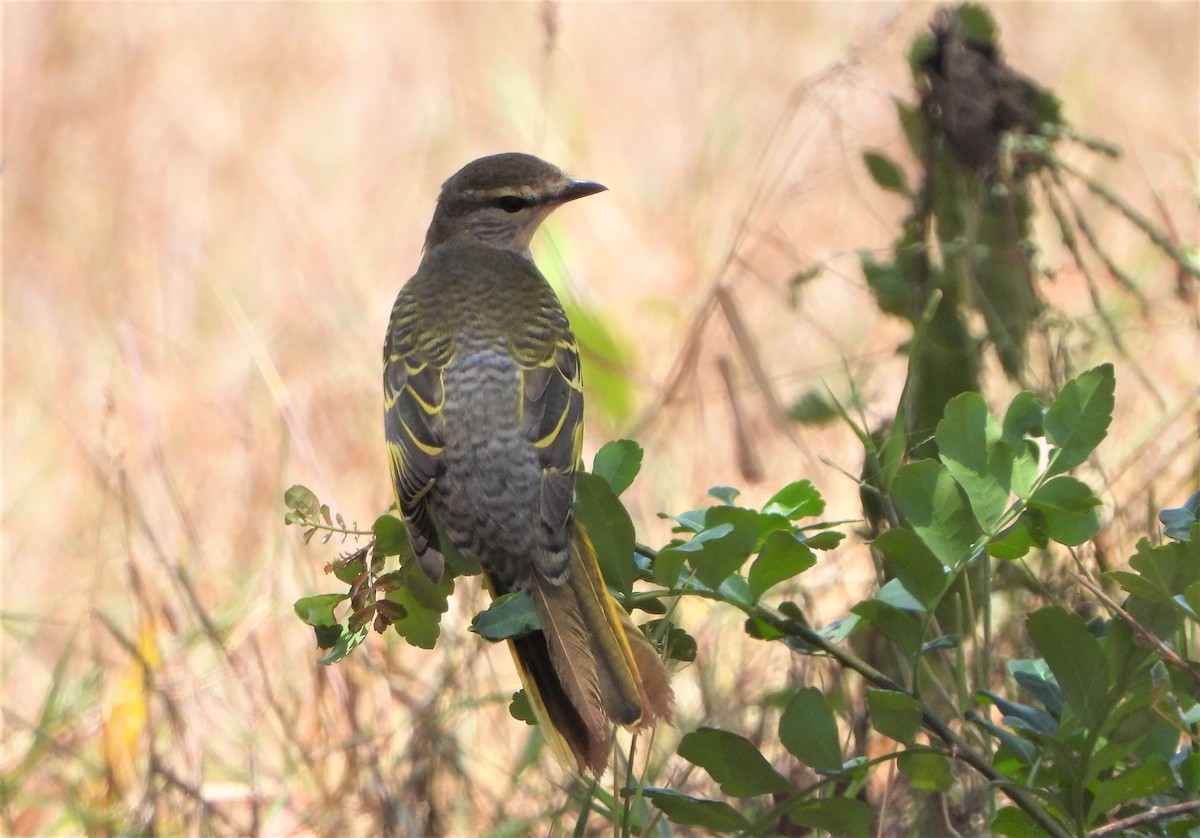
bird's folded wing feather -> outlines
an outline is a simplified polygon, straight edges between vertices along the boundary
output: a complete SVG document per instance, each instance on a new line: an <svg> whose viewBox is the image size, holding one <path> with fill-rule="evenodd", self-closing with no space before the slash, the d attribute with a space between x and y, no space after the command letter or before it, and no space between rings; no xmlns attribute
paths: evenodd
<svg viewBox="0 0 1200 838"><path fill-rule="evenodd" d="M416 554L424 570L434 579L440 578L444 565L437 531L426 505L426 496L443 469L442 457L444 442L440 429L441 413L445 399L442 372L453 351L431 353L414 339L410 311L397 302L385 348L385 432L391 475L401 514L406 521Z"/></svg>

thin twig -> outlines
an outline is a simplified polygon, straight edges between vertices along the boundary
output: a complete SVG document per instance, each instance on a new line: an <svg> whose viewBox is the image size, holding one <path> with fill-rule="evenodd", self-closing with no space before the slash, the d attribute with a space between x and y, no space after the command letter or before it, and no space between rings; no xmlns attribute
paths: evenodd
<svg viewBox="0 0 1200 838"><path fill-rule="evenodd" d="M1088 832L1086 838L1106 838L1106 836L1115 835L1129 829L1158 821L1178 817L1200 811L1200 800L1193 800L1182 803L1165 806L1156 806L1144 812L1115 821Z"/></svg>
<svg viewBox="0 0 1200 838"><path fill-rule="evenodd" d="M1074 578L1100 600L1102 604L1118 616L1140 637L1157 651L1165 660L1178 668L1198 686L1200 686L1200 673L1170 648L1159 638L1144 627L1130 614L1105 593L1095 584L1080 574L1071 573Z"/></svg>

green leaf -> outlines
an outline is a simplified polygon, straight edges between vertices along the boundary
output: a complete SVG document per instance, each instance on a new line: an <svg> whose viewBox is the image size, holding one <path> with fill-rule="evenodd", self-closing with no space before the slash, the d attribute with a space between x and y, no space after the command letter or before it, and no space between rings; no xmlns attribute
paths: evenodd
<svg viewBox="0 0 1200 838"><path fill-rule="evenodd" d="M844 533L831 530L827 530L810 535L806 535L804 543L814 550L828 551L836 548L845 537Z"/></svg>
<svg viewBox="0 0 1200 838"><path fill-rule="evenodd" d="M986 44L996 44L998 35L997 26L991 14L986 7L975 3L962 3L953 10L962 24L964 34L968 37Z"/></svg>
<svg viewBox="0 0 1200 838"><path fill-rule="evenodd" d="M788 417L799 424L811 427L821 427L829 425L839 417L838 409L831 403L824 388L813 388L802 393L787 409Z"/></svg>
<svg viewBox="0 0 1200 838"><path fill-rule="evenodd" d="M873 180L884 190L893 192L909 198L912 194L903 171L892 159L877 151L867 151L863 153L864 162Z"/></svg>
<svg viewBox="0 0 1200 838"><path fill-rule="evenodd" d="M714 486L709 489L707 493L710 496L722 502L724 505L731 506L735 505L736 499L741 493L737 488L726 486Z"/></svg>
<svg viewBox="0 0 1200 838"><path fill-rule="evenodd" d="M1107 661L1098 641L1087 629L1083 619L1060 607L1052 606L1035 611L1027 619L1027 627L1030 638L1054 675L1066 702L1085 725L1095 730L1102 722L1109 709L1109 678Z"/></svg>
<svg viewBox="0 0 1200 838"><path fill-rule="evenodd" d="M971 558L974 541L980 533L962 491L948 470L938 462L931 460L922 460L905 466L897 473L892 486L893 499L909 525L942 563L954 572Z"/></svg>
<svg viewBox="0 0 1200 838"><path fill-rule="evenodd" d="M921 705L913 696L906 693L869 687L866 691L867 705L872 725L879 733L905 745L911 745L921 725L922 719Z"/></svg>
<svg viewBox="0 0 1200 838"><path fill-rule="evenodd" d="M1100 512L1098 508L1101 503L1086 484L1070 476L1060 476L1050 480L1038 488L1029 499L1029 507L1040 513L1042 526L1046 534L1055 541L1070 546L1076 546L1084 543L1096 535L1100 527Z"/></svg>
<svg viewBox="0 0 1200 838"><path fill-rule="evenodd" d="M899 755L897 762L900 770L908 779L911 788L926 791L947 792L954 785L947 758L943 754L928 750L908 750Z"/></svg>
<svg viewBox="0 0 1200 838"><path fill-rule="evenodd" d="M850 611L878 629L881 634L897 646L906 657L913 659L919 654L922 643L922 631L920 621L910 613L876 599L860 601Z"/></svg>
<svg viewBox="0 0 1200 838"><path fill-rule="evenodd" d="M880 588L877 597L879 601L903 611L918 614L924 612L924 608L903 585L899 579L891 579Z"/></svg>
<svg viewBox="0 0 1200 838"><path fill-rule="evenodd" d="M968 392L954 397L947 405L942 419L938 424L935 436L941 461L965 493L981 529L990 533L1006 513L1009 503L1013 464L1012 448L1001 442L1001 428L988 411L983 399L978 393Z"/></svg>
<svg viewBox="0 0 1200 838"><path fill-rule="evenodd" d="M400 571L400 586L386 593L384 598L402 605L406 612L405 617L392 623L396 631L411 645L426 649L433 649L440 632L440 616L448 610L448 599L454 588L454 577L448 573L437 583L432 582L415 560L403 566Z"/></svg>
<svg viewBox="0 0 1200 838"><path fill-rule="evenodd" d="M372 526L372 531L375 537L373 552L375 556L387 557L392 556L401 556L405 557L414 555L406 526L399 518L390 513L385 513L377 518Z"/></svg>
<svg viewBox="0 0 1200 838"><path fill-rule="evenodd" d="M986 548L989 555L997 558L1009 560L1023 558L1033 546L1043 550L1048 544L1047 536L1034 522L1029 510L1024 510L1013 523L990 540Z"/></svg>
<svg viewBox="0 0 1200 838"><path fill-rule="evenodd" d="M1005 722L1015 729L1040 734L1051 735L1058 729L1058 721L1053 716L1034 707L1009 700L990 691L982 690L976 693L977 701L981 695L990 699L1001 712ZM1061 702L1058 709L1061 711Z"/></svg>
<svg viewBox="0 0 1200 838"><path fill-rule="evenodd" d="M823 693L815 687L805 687L797 691L790 699L779 721L779 739L792 755L813 769L836 771L842 768L843 762L836 721Z"/></svg>
<svg viewBox="0 0 1200 838"><path fill-rule="evenodd" d="M320 503L316 495L305 486L297 484L286 490L284 494L284 503L288 509L296 512L300 516L300 520L286 519L288 523L298 523L317 520L319 516Z"/></svg>
<svg viewBox="0 0 1200 838"><path fill-rule="evenodd" d="M723 793L736 797L749 797L790 790L790 784L765 758L749 740L732 732L706 727L702 727L683 736L677 751L679 756L705 769L720 786Z"/></svg>
<svg viewBox="0 0 1200 838"><path fill-rule="evenodd" d="M677 525L671 532L683 532L698 533L704 529L704 517L707 509L698 509L681 513L678 515L670 515L660 512L658 517L675 521Z"/></svg>
<svg viewBox="0 0 1200 838"><path fill-rule="evenodd" d="M1011 402L1003 420L1001 438L1015 451L1019 450L1026 436L1040 437L1044 435L1043 423L1046 409L1037 397L1030 391L1021 391L1015 395Z"/></svg>
<svg viewBox="0 0 1200 838"><path fill-rule="evenodd" d="M1015 680L1040 702L1053 717L1060 718L1064 707L1062 691L1043 658L1033 660L1010 660L1006 667Z"/></svg>
<svg viewBox="0 0 1200 838"><path fill-rule="evenodd" d="M830 797L817 799L804 799L789 807L787 816L789 821L799 827L821 830L839 838L867 838L871 835L872 811L868 805L860 800L848 797Z"/></svg>
<svg viewBox="0 0 1200 838"><path fill-rule="evenodd" d="M512 717L518 721L522 721L531 726L536 726L538 723L537 717L528 698L527 692L524 689L514 692L509 707L509 712Z"/></svg>
<svg viewBox="0 0 1200 838"><path fill-rule="evenodd" d="M722 834L751 832L754 826L743 816L727 803L693 797L671 789L647 788L642 794L674 824L703 827L710 832Z"/></svg>
<svg viewBox="0 0 1200 838"><path fill-rule="evenodd" d="M530 596L523 591L517 591L497 597L487 609L475 615L469 626L469 630L492 642L502 641L529 634L541 628L536 608Z"/></svg>
<svg viewBox="0 0 1200 838"><path fill-rule="evenodd" d="M1114 404L1115 378L1112 364L1103 364L1068 382L1046 413L1044 422L1047 439L1057 446L1050 459L1047 474L1060 474L1083 463L1105 437L1112 418Z"/></svg>
<svg viewBox="0 0 1200 838"><path fill-rule="evenodd" d="M752 598L756 601L773 586L796 576L815 565L816 559L811 549L791 533L783 530L775 530L769 534L757 557L751 566L748 575L748 582Z"/></svg>
<svg viewBox="0 0 1200 838"><path fill-rule="evenodd" d="M336 625L340 623L334 612L337 605L349 598L348 594L334 594L316 595L302 598L296 601L293 607L296 614L302 621L311 626L327 626Z"/></svg>
<svg viewBox="0 0 1200 838"><path fill-rule="evenodd" d="M366 569L366 554L374 545L368 545L341 559L335 560L331 563L332 572L338 580L348 585L353 585Z"/></svg>
<svg viewBox="0 0 1200 838"><path fill-rule="evenodd" d="M1009 836L1009 838L1045 838L1047 832L1032 819L1025 811L1014 806L1007 806L998 810L990 825L992 832L997 835Z"/></svg>
<svg viewBox="0 0 1200 838"><path fill-rule="evenodd" d="M688 632L664 618L649 621L641 627L644 633L652 639L658 638L663 630L661 625L666 624L666 638L655 645L665 648L669 659L684 662L690 662L695 660L697 655L697 644L695 640Z"/></svg>
<svg viewBox="0 0 1200 838"><path fill-rule="evenodd" d="M318 659L318 663L325 665L331 665L342 660L366 639L370 629L369 625L364 625L352 632L348 628L343 630L338 637L330 652L322 658Z"/></svg>
<svg viewBox="0 0 1200 838"><path fill-rule="evenodd" d="M781 515L792 521L802 518L818 516L825 511L825 502L810 480L805 479L788 484L773 495L762 508L763 515Z"/></svg>
<svg viewBox="0 0 1200 838"><path fill-rule="evenodd" d="M626 595L631 591L637 571L633 558L635 538L634 528L629 516L608 481L598 475L582 473L577 475L575 513L576 519L583 527L596 550L596 556L603 576L608 585Z"/></svg>
<svg viewBox="0 0 1200 838"><path fill-rule="evenodd" d="M1164 535L1177 540L1188 540L1191 527L1195 524L1200 516L1200 490L1191 495L1182 507L1162 510L1159 515L1159 520L1164 526Z"/></svg>
<svg viewBox="0 0 1200 838"><path fill-rule="evenodd" d="M1100 783L1094 792L1094 796L1088 810L1088 823L1095 823L1101 816L1127 802L1142 801L1151 796L1165 792L1174 785L1174 779L1170 768L1160 755L1152 754L1143 764L1132 770L1119 774L1112 779Z"/></svg>
<svg viewBox="0 0 1200 838"><path fill-rule="evenodd" d="M932 610L943 594L949 577L944 566L912 529L896 528L884 531L871 544L887 558L889 569L901 582L906 590L927 610Z"/></svg>
<svg viewBox="0 0 1200 838"><path fill-rule="evenodd" d="M694 571L698 581L714 590L718 589L728 576L739 569L754 549L758 537L757 526L758 513L753 510L737 507L716 506L708 509L705 519L707 531L721 531L721 536L704 540L699 551L689 552L687 559ZM697 542L694 537L688 546Z"/></svg>
<svg viewBox="0 0 1200 838"><path fill-rule="evenodd" d="M343 635L345 628L335 614L335 607L349 598L348 594L322 594L302 598L294 603L294 611L301 620L314 628L317 646L321 649L334 648Z"/></svg>
<svg viewBox="0 0 1200 838"><path fill-rule="evenodd" d="M594 459L592 473L605 479L611 487L614 494L619 496L624 490L630 486L640 470L643 459L643 450L639 444L631 440L621 439L608 442L597 452Z"/></svg>

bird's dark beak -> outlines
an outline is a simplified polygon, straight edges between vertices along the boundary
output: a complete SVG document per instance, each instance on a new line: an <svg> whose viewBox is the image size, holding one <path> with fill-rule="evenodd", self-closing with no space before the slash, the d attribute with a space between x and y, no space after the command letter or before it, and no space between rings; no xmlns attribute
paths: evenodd
<svg viewBox="0 0 1200 838"><path fill-rule="evenodd" d="M564 202L592 195L607 190L607 187L599 183L583 180L571 180L559 195L558 201Z"/></svg>

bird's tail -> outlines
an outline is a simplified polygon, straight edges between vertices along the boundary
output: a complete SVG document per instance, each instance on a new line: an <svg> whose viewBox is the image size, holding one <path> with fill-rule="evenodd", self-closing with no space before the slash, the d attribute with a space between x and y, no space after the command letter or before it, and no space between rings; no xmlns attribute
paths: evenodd
<svg viewBox="0 0 1200 838"><path fill-rule="evenodd" d="M565 763L573 757L581 772L588 769L598 776L604 772L611 750L614 723L636 731L651 728L659 718L670 719L673 695L666 669L658 653L607 590L599 569L593 544L578 523L574 524L571 553L571 569L565 581L556 586L534 571L530 595L535 602L542 630L511 641L511 648L527 694L548 740Z"/></svg>

